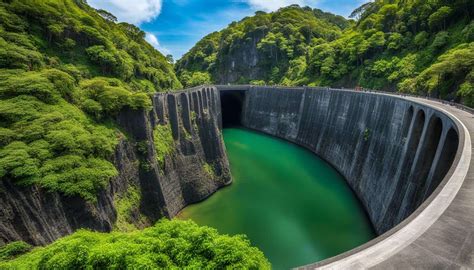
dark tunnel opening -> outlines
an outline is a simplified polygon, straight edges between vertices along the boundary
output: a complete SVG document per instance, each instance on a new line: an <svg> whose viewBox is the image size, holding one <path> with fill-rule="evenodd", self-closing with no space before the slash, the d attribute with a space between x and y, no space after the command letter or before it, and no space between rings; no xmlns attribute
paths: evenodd
<svg viewBox="0 0 474 270"><path fill-rule="evenodd" d="M223 128L227 128L241 125L242 117L242 111L245 98L245 91L221 91L220 93L222 113L222 122Z"/></svg>

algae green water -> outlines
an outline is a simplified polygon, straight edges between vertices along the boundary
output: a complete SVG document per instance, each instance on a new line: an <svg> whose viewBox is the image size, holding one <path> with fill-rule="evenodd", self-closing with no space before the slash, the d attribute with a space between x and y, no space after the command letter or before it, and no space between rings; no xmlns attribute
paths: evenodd
<svg viewBox="0 0 474 270"><path fill-rule="evenodd" d="M180 213L179 218L192 219L201 225L206 225L216 228L220 233L233 234L246 234L252 243L263 251L272 264L274 269L285 269L310 263L334 256L364 243L375 237L372 227L361 205L341 175L327 163L309 151L288 142L245 129L232 128L225 129L223 133L234 181L232 185L219 191L203 202L187 207Z"/></svg>

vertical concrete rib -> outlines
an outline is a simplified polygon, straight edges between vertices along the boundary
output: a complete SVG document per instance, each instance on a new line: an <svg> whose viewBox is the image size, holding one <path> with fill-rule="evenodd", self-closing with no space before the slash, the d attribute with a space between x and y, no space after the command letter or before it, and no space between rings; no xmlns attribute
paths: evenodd
<svg viewBox="0 0 474 270"><path fill-rule="evenodd" d="M187 93L181 93L180 95L181 113L182 114L181 116L183 123L184 128L185 128L188 133L191 133L192 129L191 119L190 116L190 108L189 104L188 95Z"/></svg>
<svg viewBox="0 0 474 270"><path fill-rule="evenodd" d="M453 161L458 147L459 141L459 136L456 128L452 126L452 124L446 125L443 133L443 137L440 141L438 148L438 152L429 174L427 181L429 181L430 184L423 195L423 200L430 196L431 194L438 185L449 170L451 165Z"/></svg>
<svg viewBox="0 0 474 270"><path fill-rule="evenodd" d="M179 121L177 107L176 97L172 94L168 94L167 96L168 110L169 118L172 130L174 140L178 140L179 138Z"/></svg>
<svg viewBox="0 0 474 270"><path fill-rule="evenodd" d="M203 106L202 90L198 90L200 91L197 91L198 103L199 103L198 108L198 113L199 117L202 117L203 115L203 110L204 104Z"/></svg>
<svg viewBox="0 0 474 270"><path fill-rule="evenodd" d="M380 221L381 231L385 231L389 229L386 224L394 224L398 218L400 209L400 204L406 191L409 187L408 177L410 172L410 168L412 167L414 158L416 154L415 149L417 149L425 123L425 113L423 109L417 108L416 112L413 117L410 126L406 143L405 144L401 158L394 177L394 180L390 189L390 194L387 200L388 203L385 208L384 212Z"/></svg>

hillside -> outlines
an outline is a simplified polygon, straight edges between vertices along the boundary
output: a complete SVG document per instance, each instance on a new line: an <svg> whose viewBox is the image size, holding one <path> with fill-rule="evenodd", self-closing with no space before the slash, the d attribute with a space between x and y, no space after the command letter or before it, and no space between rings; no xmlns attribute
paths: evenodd
<svg viewBox="0 0 474 270"><path fill-rule="evenodd" d="M17 0L0 2L0 175L2 180L10 180L21 185L37 185L52 191L58 191L67 195L78 195L90 201L95 201L97 191L105 186L112 177L117 175L117 171L109 160L121 135L111 120L122 107L147 108L152 104L148 94L166 89L179 88L181 85L174 74L172 67L163 56L144 40L144 32L131 24L117 23L113 15L104 11L97 11L80 0L48 1L30 1Z"/></svg>
<svg viewBox="0 0 474 270"><path fill-rule="evenodd" d="M302 56L306 55L311 47L334 40L342 34L342 30L351 24L343 18L317 10L295 6L290 6L273 13L257 12L255 16L245 18L241 21L232 23L224 30L210 34L203 39L176 63L176 70L183 84L187 86L195 85L210 81L218 83L247 83L254 80L264 80L269 83L279 83L284 78L297 81L304 65Z"/></svg>
<svg viewBox="0 0 474 270"><path fill-rule="evenodd" d="M359 86L367 88L414 93L458 101L474 107L474 25L473 19L474 2L464 0L449 1L445 0L430 1L417 0L379 0L362 5L351 16L357 20L348 20L316 10L291 6L268 14L259 12L254 16L232 24L224 30L211 34L199 42L176 64L175 69L184 85L193 85L205 82L220 83L238 83L354 87Z"/></svg>

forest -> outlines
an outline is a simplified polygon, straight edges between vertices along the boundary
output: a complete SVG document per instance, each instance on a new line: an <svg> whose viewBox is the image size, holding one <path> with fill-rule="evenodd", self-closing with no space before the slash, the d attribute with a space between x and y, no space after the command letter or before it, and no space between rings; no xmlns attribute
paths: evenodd
<svg viewBox="0 0 474 270"><path fill-rule="evenodd" d="M467 0L378 0L361 5L351 15L352 20L307 7L289 6L272 13L258 12L253 16L231 24L225 29L210 34L197 43L175 66L176 73L185 87L208 83L240 83L260 85L315 86L326 86L351 88L360 87L378 90L395 91L434 97L462 103L474 108L474 23L473 18L474 2Z"/></svg>

